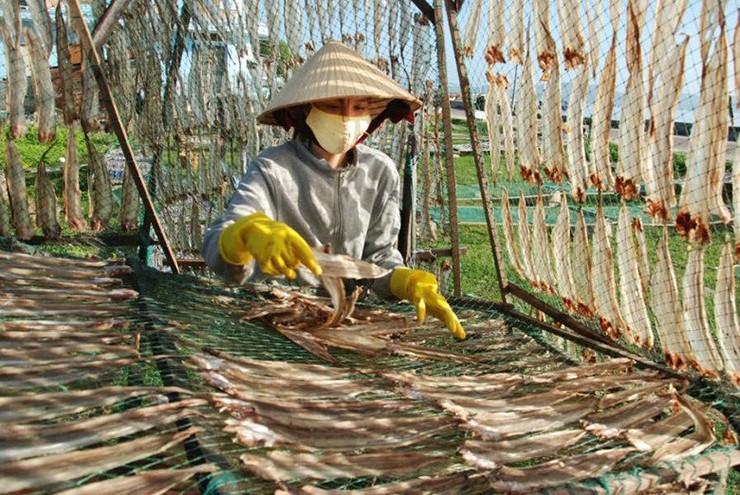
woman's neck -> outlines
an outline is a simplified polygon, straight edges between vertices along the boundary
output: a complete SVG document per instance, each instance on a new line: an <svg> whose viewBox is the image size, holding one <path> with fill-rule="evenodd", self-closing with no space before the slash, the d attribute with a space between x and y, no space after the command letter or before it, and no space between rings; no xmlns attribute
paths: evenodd
<svg viewBox="0 0 740 495"><path fill-rule="evenodd" d="M315 142L311 142L310 146L313 152L325 160L329 165L333 169L337 169L344 168L347 164L348 152L337 154L330 153L324 149L319 145Z"/></svg>

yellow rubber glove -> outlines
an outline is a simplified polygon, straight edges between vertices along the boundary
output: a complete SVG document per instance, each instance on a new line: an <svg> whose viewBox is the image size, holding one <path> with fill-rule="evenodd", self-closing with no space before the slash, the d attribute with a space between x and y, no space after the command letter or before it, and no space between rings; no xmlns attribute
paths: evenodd
<svg viewBox="0 0 740 495"><path fill-rule="evenodd" d="M303 264L318 276L322 271L306 241L293 229L285 224L271 219L261 211L242 218L225 228L219 236L219 250L222 257L226 262L235 265L246 265L254 258L258 262L263 273L271 275L284 275L290 279L295 279L297 266Z"/></svg>
<svg viewBox="0 0 740 495"><path fill-rule="evenodd" d="M425 271L401 267L395 269L391 277L390 286L391 292L397 297L411 301L416 308L418 321L422 324L425 320L427 311L433 316L444 322L453 335L459 339L464 339L466 335L464 329L443 295L438 293L438 283L434 275Z"/></svg>

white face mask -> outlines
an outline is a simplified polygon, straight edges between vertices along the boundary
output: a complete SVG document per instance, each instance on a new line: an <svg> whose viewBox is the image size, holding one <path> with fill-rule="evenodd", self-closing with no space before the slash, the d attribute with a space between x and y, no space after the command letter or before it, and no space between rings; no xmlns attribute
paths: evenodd
<svg viewBox="0 0 740 495"><path fill-rule="evenodd" d="M325 112L313 106L312 107L306 119L306 124L311 128L318 143L323 149L332 154L340 154L344 153L352 148L362 136L368 128L372 118L368 115L349 117Z"/></svg>

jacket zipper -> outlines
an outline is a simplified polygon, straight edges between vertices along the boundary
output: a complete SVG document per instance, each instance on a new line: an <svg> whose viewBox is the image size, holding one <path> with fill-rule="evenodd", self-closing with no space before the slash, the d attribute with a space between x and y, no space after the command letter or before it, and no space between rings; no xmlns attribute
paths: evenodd
<svg viewBox="0 0 740 495"><path fill-rule="evenodd" d="M334 244L332 247L332 253L338 253L338 247L342 245L343 225L343 216L341 196L341 185L345 170L340 170L335 177L335 201L336 221L336 225L334 239Z"/></svg>

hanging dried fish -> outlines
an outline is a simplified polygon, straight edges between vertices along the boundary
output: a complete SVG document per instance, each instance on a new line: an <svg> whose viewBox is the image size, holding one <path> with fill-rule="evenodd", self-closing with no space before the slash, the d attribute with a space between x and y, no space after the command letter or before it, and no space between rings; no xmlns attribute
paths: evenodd
<svg viewBox="0 0 740 495"><path fill-rule="evenodd" d="M557 3L557 12L563 38L563 52L566 69L570 69L586 63L587 59L586 54L585 42L581 25L581 2L578 0L559 0Z"/></svg>
<svg viewBox="0 0 740 495"><path fill-rule="evenodd" d="M736 291L736 280L733 261L732 246L728 239L723 245L720 257L717 279L717 283L714 294L714 312L718 338L719 350L724 362L724 369L736 385L740 387L740 323L737 312Z"/></svg>
<svg viewBox="0 0 740 495"><path fill-rule="evenodd" d="M715 29L718 25L724 31L725 21L724 13L726 9L727 0L718 0L709 2L702 2L699 31L701 55L701 60L705 63L711 50L712 42L715 35Z"/></svg>
<svg viewBox="0 0 740 495"><path fill-rule="evenodd" d="M38 162L35 189L36 223L41 229L45 237L50 240L58 239L61 234L61 227L58 220L57 205L57 196L53 185L47 174L44 160L43 158Z"/></svg>
<svg viewBox="0 0 740 495"><path fill-rule="evenodd" d="M636 9L636 2L630 1L628 5L627 43L627 65L630 74L622 101L619 120L619 158L615 183L615 192L627 201L639 199L640 187L644 179L645 139L645 112L647 104L640 39L641 31L641 25L638 19L640 14Z"/></svg>
<svg viewBox="0 0 740 495"><path fill-rule="evenodd" d="M566 132L568 164L567 169L571 184L571 194L575 201L581 203L585 202L589 179L592 175L589 163L586 159L585 149L584 112L586 101L588 95L589 75L588 65L585 61L576 69L577 73L573 82L567 112L567 121Z"/></svg>
<svg viewBox="0 0 740 495"><path fill-rule="evenodd" d="M506 63L505 50L507 43L506 17L504 13L507 11L504 0L488 0L488 39L484 57L488 65L492 66L498 63Z"/></svg>
<svg viewBox="0 0 740 495"><path fill-rule="evenodd" d="M36 120L39 143L51 143L56 137L56 119L55 96L48 59L50 47L46 47L36 31L28 28L25 31L25 36L33 79L34 91L34 99L36 111Z"/></svg>
<svg viewBox="0 0 740 495"><path fill-rule="evenodd" d="M34 231L33 223L30 216L28 198L22 161L14 139L7 138L5 144L5 154L7 187L9 198L12 224L16 232L17 237L24 240L30 239L33 235Z"/></svg>
<svg viewBox="0 0 740 495"><path fill-rule="evenodd" d="M122 186L121 191L121 203L119 213L119 221L122 231L126 233L131 233L136 231L138 223L138 213L141 202L135 181L129 167L125 166Z"/></svg>
<svg viewBox="0 0 740 495"><path fill-rule="evenodd" d="M87 55L83 55L81 68L82 88L82 100L79 113L80 121L82 127L85 132L96 132L100 130L100 111L98 87L91 64L92 64Z"/></svg>
<svg viewBox="0 0 740 495"><path fill-rule="evenodd" d="M553 61L557 59L557 55L554 45L547 41L551 38L550 17L550 4L549 0L533 0L533 24L535 49L539 66L545 74L548 74L552 66Z"/></svg>
<svg viewBox="0 0 740 495"><path fill-rule="evenodd" d="M383 32L383 27L385 22L387 3L385 0L374 0L373 7L373 37L377 58L380 59L382 54L381 45L381 39ZM321 3L317 4L321 6Z"/></svg>
<svg viewBox="0 0 740 495"><path fill-rule="evenodd" d="M64 183L63 204L66 219L73 231L81 231L86 229L81 203L81 193L79 185L79 166L76 136L77 127L73 125L68 128L68 133L66 157L64 164Z"/></svg>
<svg viewBox="0 0 740 495"><path fill-rule="evenodd" d="M520 173L524 180L533 184L540 184L542 180L539 169L540 161L538 146L538 101L534 81L531 57L528 51L523 68L519 94L516 98L517 136L517 143Z"/></svg>
<svg viewBox="0 0 740 495"><path fill-rule="evenodd" d="M604 0L594 0L594 5L590 5L590 0L585 7L587 23L589 51L588 55L590 59L590 65L592 73L592 77L596 79L596 72L600 62L601 52L601 33L605 31L603 16L605 12Z"/></svg>
<svg viewBox="0 0 740 495"><path fill-rule="evenodd" d="M570 212L567 202L566 195L561 193L560 210L556 224L553 230L550 244L553 255L555 278L557 282L558 293L563 300L565 307L570 311L577 311L577 303L578 297L576 293L571 264Z"/></svg>
<svg viewBox="0 0 740 495"><path fill-rule="evenodd" d="M550 244L545 217L544 201L541 192L539 190L535 207L532 228L532 265L535 275L536 285L539 289L549 293L554 293L555 283L552 270L551 252L549 248Z"/></svg>
<svg viewBox="0 0 740 495"><path fill-rule="evenodd" d="M517 246L516 237L510 206L508 193L505 187L503 188L500 202L501 206L502 226L505 242L505 246L511 263L518 276L522 278L526 278Z"/></svg>
<svg viewBox="0 0 740 495"><path fill-rule="evenodd" d="M612 42L604 64L597 89L597 93L593 108L590 145L592 150L591 159L593 166L593 174L590 178L593 185L600 191L609 190L614 183L611 164L610 139L612 114L615 92L617 36L615 32L612 38Z"/></svg>
<svg viewBox="0 0 740 495"><path fill-rule="evenodd" d="M525 198L523 192L520 192L518 207L518 224L517 233L518 243L521 254L520 258L523 272L528 280L533 283L535 279L533 266L532 247L531 234L529 226L527 207Z"/></svg>
<svg viewBox="0 0 740 495"><path fill-rule="evenodd" d="M704 277L705 267L704 262L705 246L689 247L688 260L682 281L683 297L683 318L688 342L692 349L696 362L690 363L708 377L717 378L723 367L722 360L710 330L707 316L704 289Z"/></svg>
<svg viewBox="0 0 740 495"><path fill-rule="evenodd" d="M588 237L588 231L585 220L583 210L580 210L573 235L573 247L571 251L571 264L574 291L576 298L576 311L580 314L591 319L594 311L594 291L592 275L591 256L591 248Z"/></svg>
<svg viewBox="0 0 740 495"><path fill-rule="evenodd" d="M516 172L516 153L514 141L514 130L512 112L508 90L509 83L507 78L504 74L494 76L494 92L499 109L500 114L501 128L503 132L503 151L508 180L512 181Z"/></svg>
<svg viewBox="0 0 740 495"><path fill-rule="evenodd" d="M556 183L563 183L568 169L565 152L563 145L563 135L564 129L562 111L562 98L560 72L560 66L556 57L552 59L550 67L546 74L543 93L542 102L543 127L542 132L542 158L545 175ZM547 33L547 41L552 51L556 51L554 39Z"/></svg>
<svg viewBox="0 0 740 495"><path fill-rule="evenodd" d="M491 177L493 182L496 182L500 165L502 144L501 135L501 124L502 126L501 110L498 104L496 89L494 83L496 76L489 70L486 74L486 78L488 79L489 85L485 99L485 112L487 123L487 127L489 146L489 151L491 162Z"/></svg>
<svg viewBox="0 0 740 495"><path fill-rule="evenodd" d="M642 285L644 295L648 295L650 274L650 261L647 248L647 242L642 221L638 215L637 217L633 218L631 226L633 235L635 240L636 251L638 259L637 263L638 265L640 278Z"/></svg>
<svg viewBox="0 0 740 495"><path fill-rule="evenodd" d="M294 56L298 56L301 48L301 43L303 36L303 10L300 4L300 0L283 0L284 18L284 24L285 32L289 48Z"/></svg>
<svg viewBox="0 0 740 495"><path fill-rule="evenodd" d="M470 12L465 22L464 29L462 35L463 52L466 57L472 58L476 47L479 32L483 30L481 29L482 19L482 6L483 0L472 0L472 4L470 7Z"/></svg>
<svg viewBox="0 0 740 495"><path fill-rule="evenodd" d="M625 331L624 335L627 341L649 349L653 344L653 335L645 301L643 286L640 275L639 259L632 233L631 220L626 204L623 200L619 214L617 230L617 261L619 269L619 284L621 307L621 312L625 325Z"/></svg>
<svg viewBox="0 0 740 495"><path fill-rule="evenodd" d="M671 63L658 63L658 68L651 82L652 89L649 102L651 116L648 132L648 148L646 186L647 212L657 220L665 222L670 221L670 209L676 205L676 199L674 181L673 142L675 116L683 83L684 63L689 40L687 35L683 42L675 46L671 53L678 53L677 57L664 54L664 58Z"/></svg>
<svg viewBox="0 0 740 495"><path fill-rule="evenodd" d="M114 201L110 176L101 156L90 139L87 133L84 133L85 141L88 153L89 165L89 172L93 175L87 180L93 184L92 193L90 198L92 214L91 227L96 230L103 230L107 228L111 219Z"/></svg>
<svg viewBox="0 0 740 495"><path fill-rule="evenodd" d="M0 236L11 237L12 235L11 215L8 209L9 202L7 184L4 170L0 167Z"/></svg>
<svg viewBox="0 0 740 495"><path fill-rule="evenodd" d="M510 8L505 10L507 16L509 16L509 25L511 28L509 55L512 63L521 64L524 60L527 49L528 42L525 42L525 34L527 30L525 26L524 17L525 7L524 9L525 0L512 0ZM497 15L501 15L500 11Z"/></svg>
<svg viewBox="0 0 740 495"><path fill-rule="evenodd" d="M10 137L15 138L21 138L25 136L27 129L24 101L27 91L26 64L21 44L21 21L20 2L14 2L10 0L3 0L1 4L4 15L0 18L0 32L5 55L5 66L7 81L5 88L8 114L7 118L10 124Z"/></svg>
<svg viewBox="0 0 740 495"><path fill-rule="evenodd" d="M710 62L706 64L702 76L700 103L695 112L695 122L692 129L686 161L687 170L683 188L679 201L679 210L676 217L676 227L679 233L685 236L693 243L704 243L710 241L709 214L717 215L721 221L727 223L731 221L732 216L724 203L722 193L727 142L728 114L727 110L728 92L728 49L726 36L722 27Z"/></svg>
<svg viewBox="0 0 740 495"><path fill-rule="evenodd" d="M689 363L696 361L686 333L682 314L679 289L668 245L668 234L667 227L664 227L663 234L657 245L657 257L650 280L650 306L655 318L656 326L655 328L661 343L666 363L674 369L685 369Z"/></svg>
<svg viewBox="0 0 740 495"><path fill-rule="evenodd" d="M611 246L611 240L607 230L607 226L602 204L600 202L597 212L593 238L592 268L594 303L599 319L600 326L606 335L616 339L620 336L624 325L617 296L617 289L614 270L614 259Z"/></svg>

